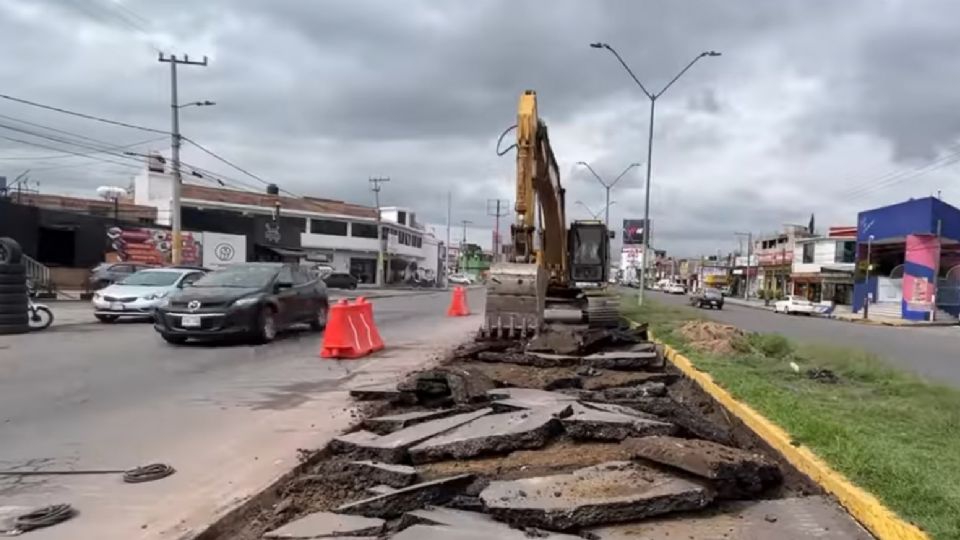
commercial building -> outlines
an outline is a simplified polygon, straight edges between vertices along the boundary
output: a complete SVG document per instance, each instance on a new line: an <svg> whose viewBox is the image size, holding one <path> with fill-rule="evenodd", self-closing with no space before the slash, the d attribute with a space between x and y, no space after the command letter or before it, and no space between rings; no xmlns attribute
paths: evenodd
<svg viewBox="0 0 960 540"><path fill-rule="evenodd" d="M960 316L960 210L936 198L925 197L858 213L856 243L856 263L853 310L860 313L866 301L870 302L869 313L918 321L941 320Z"/></svg>
<svg viewBox="0 0 960 540"><path fill-rule="evenodd" d="M753 252L757 259L758 267L758 273L757 277L758 289L768 296L782 296L787 294L792 290L791 283L792 266L796 241L814 236L807 226L796 225L786 225L780 233L764 235L754 239Z"/></svg>
<svg viewBox="0 0 960 540"><path fill-rule="evenodd" d="M270 186L263 192L242 191L184 183L181 195L182 228L186 231L197 230L242 235L246 237L246 251L250 260L275 260L294 261L328 267L334 271L351 273L365 283L375 282L378 247L377 208L315 197L292 197L281 195ZM440 243L417 222L415 213L407 208L385 207L381 209L381 220L386 239L384 265L384 277L387 284L402 283L416 278L436 282L440 265ZM164 163L153 162L134 179L136 204L157 208L159 225L169 226L173 181Z"/></svg>
<svg viewBox="0 0 960 540"><path fill-rule="evenodd" d="M796 239L793 257L791 279L793 287L792 294L804 297L813 302L829 302L842 305L851 305L853 297L853 279L856 251L856 227L830 227L828 234L824 236Z"/></svg>

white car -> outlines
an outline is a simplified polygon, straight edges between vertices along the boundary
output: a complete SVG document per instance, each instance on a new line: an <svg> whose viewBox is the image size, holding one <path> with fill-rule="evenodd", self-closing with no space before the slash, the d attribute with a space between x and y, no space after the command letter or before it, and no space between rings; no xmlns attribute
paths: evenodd
<svg viewBox="0 0 960 540"><path fill-rule="evenodd" d="M803 314L810 315L815 312L815 307L813 303L806 299L800 296L788 296L786 299L775 302L774 307L775 312L787 314Z"/></svg>
<svg viewBox="0 0 960 540"><path fill-rule="evenodd" d="M681 295L686 293L686 288L682 285L678 283L667 284L663 289L663 292L670 294L679 294Z"/></svg>
<svg viewBox="0 0 960 540"><path fill-rule="evenodd" d="M92 301L95 316L99 321L107 323L116 321L119 317L152 317L155 309L168 295L197 280L205 274L204 270L196 268L157 268L138 271L123 279L96 292Z"/></svg>
<svg viewBox="0 0 960 540"><path fill-rule="evenodd" d="M459 285L471 285L473 282L472 278L468 275L464 274L450 274L447 279L449 283Z"/></svg>

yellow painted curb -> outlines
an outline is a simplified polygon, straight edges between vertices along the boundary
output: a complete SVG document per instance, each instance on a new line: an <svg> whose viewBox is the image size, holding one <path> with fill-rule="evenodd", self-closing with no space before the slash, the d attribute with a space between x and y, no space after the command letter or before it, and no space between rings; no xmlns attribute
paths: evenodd
<svg viewBox="0 0 960 540"><path fill-rule="evenodd" d="M806 447L792 445L790 434L747 405L739 401L716 383L710 375L697 369L690 360L668 345L658 340L649 332L650 339L664 346L666 358L689 378L693 380L719 403L783 456L795 467L836 498L856 519L880 540L929 540L929 536L919 528L901 519L892 511L884 506L875 496L856 486L843 475L833 469Z"/></svg>

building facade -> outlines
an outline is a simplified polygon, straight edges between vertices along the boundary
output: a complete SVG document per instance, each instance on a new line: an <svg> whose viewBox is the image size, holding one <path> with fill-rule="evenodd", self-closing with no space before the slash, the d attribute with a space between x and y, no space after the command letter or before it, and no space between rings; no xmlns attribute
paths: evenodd
<svg viewBox="0 0 960 540"><path fill-rule="evenodd" d="M789 294L792 289L791 282L792 266L796 241L799 239L808 238L813 236L807 227L796 225L786 225L780 233L764 235L754 239L753 253L756 257L758 266L757 279L758 290L768 297L779 297Z"/></svg>
<svg viewBox="0 0 960 540"><path fill-rule="evenodd" d="M831 227L827 236L795 239L791 278L792 284L792 294L803 297L814 302L832 302L833 304L850 305L853 299L853 278L856 254L856 227Z"/></svg>

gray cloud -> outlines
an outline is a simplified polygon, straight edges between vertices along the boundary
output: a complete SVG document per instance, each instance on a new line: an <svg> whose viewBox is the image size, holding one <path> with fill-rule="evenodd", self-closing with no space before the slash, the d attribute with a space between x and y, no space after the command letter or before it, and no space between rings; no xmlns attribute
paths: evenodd
<svg viewBox="0 0 960 540"><path fill-rule="evenodd" d="M912 166L952 145L960 132L951 84L960 62L953 53L960 40L949 24L956 9L949 1L923 0L923 9L892 2L721 1L654 3L623 0L586 4L572 1L402 2L372 1L328 2L220 0L205 2L127 0L119 9L113 0L18 0L0 5L0 30L9 57L0 69L4 93L162 129L169 125L169 66L158 63L151 42L173 52L211 56L208 68L182 67L180 74L182 100L213 99L217 107L183 109L183 132L206 146L297 193L369 203L368 176L389 175L393 180L383 193L386 204L414 206L425 220L441 224L446 218L446 192L454 199L454 219L492 225L484 210L486 198L512 198L513 156L498 157L493 153L496 136L515 119L516 99L525 88L537 89L571 201L579 199L601 210L603 190L573 164L584 159L611 179L630 162L646 160L647 101L611 56L586 46L596 39L614 44L649 88L660 89L692 56L705 49L720 49L725 56L700 62L658 102L652 198L657 246L691 253L725 241L735 246L732 230L771 230L816 211L820 222L848 223L857 209L933 189L941 175L843 197L861 184L865 172ZM32 161L3 159L57 153L0 139L0 174L11 176L28 167L46 188L89 194L96 185L125 182L132 169L74 158ZM123 145L151 136L0 101L0 113ZM614 189L613 220L640 215L643 206L642 168ZM183 159L255 187L259 184L187 146ZM571 217L586 217L580 209L568 208ZM159 141L136 148L166 148Z"/></svg>

